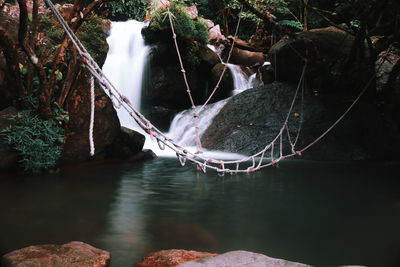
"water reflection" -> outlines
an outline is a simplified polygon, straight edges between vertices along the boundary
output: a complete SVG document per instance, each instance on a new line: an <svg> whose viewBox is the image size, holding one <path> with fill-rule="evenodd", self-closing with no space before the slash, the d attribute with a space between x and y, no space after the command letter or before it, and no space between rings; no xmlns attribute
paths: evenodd
<svg viewBox="0 0 400 267"><path fill-rule="evenodd" d="M213 173L204 174L196 172L191 166L182 168L176 160L158 159L153 161L132 165L105 166L91 170L67 173L61 176L25 180L18 182L0 182L0 199L4 211L0 224L1 245L8 250L30 244L64 242L81 240L113 252L112 266L129 266L149 252L171 248L193 249L214 252L242 249L263 253L275 257L317 265L361 264L371 266L399 266L400 241L400 181L397 174L400 169L399 164L321 164L306 162L284 162L279 169L271 168L249 175L228 176L221 178Z"/></svg>

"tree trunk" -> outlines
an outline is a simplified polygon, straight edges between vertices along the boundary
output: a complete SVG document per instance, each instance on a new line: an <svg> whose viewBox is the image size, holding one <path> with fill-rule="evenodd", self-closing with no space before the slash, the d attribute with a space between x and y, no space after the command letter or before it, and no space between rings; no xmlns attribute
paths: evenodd
<svg viewBox="0 0 400 267"><path fill-rule="evenodd" d="M304 4L303 21L303 30L306 31L308 30L308 4L309 0L304 0Z"/></svg>
<svg viewBox="0 0 400 267"><path fill-rule="evenodd" d="M27 39L28 27L27 21L28 15L26 4L26 0L18 0L20 11L19 25L18 38L19 42L25 53L28 57L31 63L34 65L39 77L41 86L41 92L39 96L39 103L38 112L41 117L46 119L52 117L51 101L52 95L52 91L49 87L47 76L45 69L39 57L35 54L34 50L30 45ZM24 94L28 94L25 91Z"/></svg>
<svg viewBox="0 0 400 267"><path fill-rule="evenodd" d="M18 57L18 45L9 34L8 31L0 26L0 49L2 50L5 57L6 63L8 70L8 72L13 81L15 91L12 87L5 88L8 90L4 93L10 97L14 97L21 94L25 91L23 83L20 76L20 73Z"/></svg>
<svg viewBox="0 0 400 267"><path fill-rule="evenodd" d="M62 109L66 100L74 83L79 72L80 67L78 64L76 48L72 46L71 51L72 49L72 57L68 64L67 76L66 76L59 96L57 102Z"/></svg>

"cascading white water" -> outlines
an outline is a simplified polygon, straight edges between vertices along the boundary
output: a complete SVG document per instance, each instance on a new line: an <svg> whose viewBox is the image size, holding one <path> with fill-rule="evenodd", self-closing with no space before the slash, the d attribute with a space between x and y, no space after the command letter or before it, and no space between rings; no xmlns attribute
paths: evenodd
<svg viewBox="0 0 400 267"><path fill-rule="evenodd" d="M138 110L140 110L140 106L142 83L142 78L147 56L149 51L149 47L145 45L141 32L142 28L148 23L144 22L139 22L134 20L130 20L125 22L112 22L111 27L110 34L107 40L109 47L109 51L103 67L104 72L118 90L126 96ZM118 115L121 125L132 129L139 130L139 127L125 109L122 108L117 110Z"/></svg>
<svg viewBox="0 0 400 267"><path fill-rule="evenodd" d="M140 105L143 75L147 57L150 49L145 44L141 32L146 23L132 20L124 22L112 22L111 27L110 34L107 40L109 47L109 51L102 70L118 90L122 94L130 100L136 109L140 111ZM195 151L195 141L196 135L193 120L193 112L198 111L199 107L194 110L190 109L182 112L174 118L167 136L173 139L182 146L187 146L190 151ZM208 127L212 121L227 101L224 100L207 106L200 114L199 130L200 136ZM125 109L121 108L117 110L121 125L135 130L144 134L144 131L138 126L134 120ZM147 136L144 149L151 149L157 156L176 156L172 150L162 150L158 147L157 143L151 140ZM230 153L203 151L211 157L230 159L239 158L240 155Z"/></svg>
<svg viewBox="0 0 400 267"><path fill-rule="evenodd" d="M255 74L251 75L251 76L247 76L243 71L239 65L237 65L226 63L226 65L229 69L232 75L234 83L234 89L231 95L235 95L245 90L253 87L253 83L255 76ZM252 77L254 75L253 80Z"/></svg>
<svg viewBox="0 0 400 267"><path fill-rule="evenodd" d="M185 110L176 115L171 123L170 130L168 134L169 137L175 140L179 140L180 145L185 146L196 146L195 139L196 133L195 128L193 124L193 113L200 111L201 106L197 106L195 109L191 109ZM199 121L199 135L201 136L207 129L210 125L213 119L227 102L227 99L206 106L200 114Z"/></svg>
<svg viewBox="0 0 400 267"><path fill-rule="evenodd" d="M229 69L233 78L234 84L234 88L232 94L233 95L235 95L245 90L253 87L256 76L256 72L248 77L243 71L239 65L232 64L223 62L222 57L221 59L221 54L224 47L218 47L218 48L213 45L208 44L207 47L217 54L222 64L225 64Z"/></svg>

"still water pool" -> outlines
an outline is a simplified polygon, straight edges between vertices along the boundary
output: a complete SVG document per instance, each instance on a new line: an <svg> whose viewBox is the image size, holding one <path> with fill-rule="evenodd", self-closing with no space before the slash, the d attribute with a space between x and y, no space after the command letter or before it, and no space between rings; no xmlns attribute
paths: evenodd
<svg viewBox="0 0 400 267"><path fill-rule="evenodd" d="M190 166L182 168L174 159L157 159L147 162L132 164L105 164L82 168L69 169L57 175L4 177L0 181L0 202L1 208L0 231L0 254L33 244L54 243L66 243L75 239L112 252L112 266L130 266L149 252L172 248L192 249L219 253L239 249L263 253L270 256L320 266L329 266L343 264L358 264L383 267L400 266L400 163L322 163L291 161L282 163L279 168L271 168L248 175L219 177L213 173L206 174L198 173Z"/></svg>

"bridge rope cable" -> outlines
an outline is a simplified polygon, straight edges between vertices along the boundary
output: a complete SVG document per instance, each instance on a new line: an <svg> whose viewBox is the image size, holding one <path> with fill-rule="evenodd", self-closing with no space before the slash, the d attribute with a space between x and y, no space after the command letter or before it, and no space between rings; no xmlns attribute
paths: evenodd
<svg viewBox="0 0 400 267"><path fill-rule="evenodd" d="M101 69L82 44L50 0L44 0L48 5L72 42L77 49L82 61L103 90L108 92L111 99L115 99L118 104L125 109L138 124L153 140L154 137L161 148L169 148L175 152L180 163L183 167L188 160L195 164L198 170L205 172L209 169L216 171L219 175L241 173L249 173L271 166L276 166L281 160L300 155L314 145L330 132L351 110L360 99L374 79L373 76L364 88L341 116L325 131L320 136L303 148L296 151L295 146L298 139L296 135L295 143L291 141L288 122L302 84L303 86L301 99L304 100L304 78L307 64L304 65L302 73L292 101L283 125L275 138L260 151L250 156L246 156L238 160L225 161L203 156L202 154L190 152L176 143L154 126L138 111L126 97L119 92L106 76ZM286 130L289 136L288 138L292 147L292 153L283 155L283 134ZM279 157L275 159L274 156L275 143L279 140ZM271 154L269 162L264 163L265 153L271 149ZM246 168L241 169L239 165L251 161L252 165ZM232 164L232 169L225 167ZM257 158L258 164L256 162Z"/></svg>

